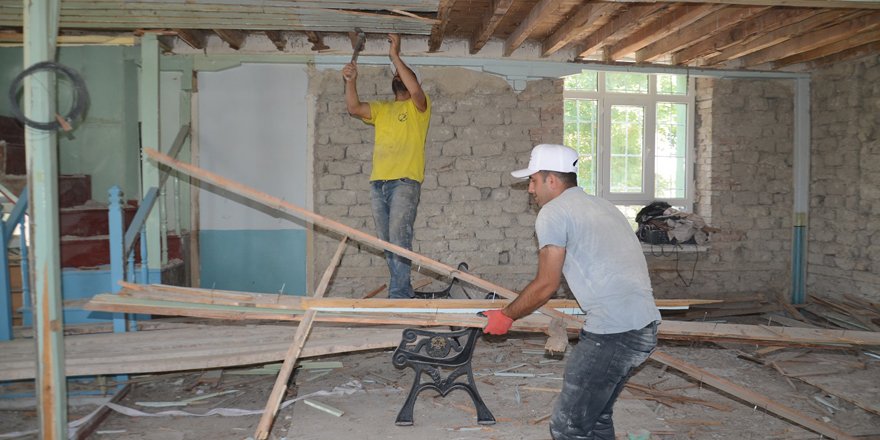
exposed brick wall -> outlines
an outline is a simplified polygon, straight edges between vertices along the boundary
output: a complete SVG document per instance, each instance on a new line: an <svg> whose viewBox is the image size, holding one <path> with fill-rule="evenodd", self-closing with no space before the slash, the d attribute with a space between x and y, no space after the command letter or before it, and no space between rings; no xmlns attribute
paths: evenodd
<svg viewBox="0 0 880 440"><path fill-rule="evenodd" d="M420 79L433 104L431 121L426 148L426 174L415 229L414 251L454 267L461 261L466 261L474 274L509 288L522 288L534 275L536 267L536 244L533 227L536 210L531 204L524 183L516 185L509 172L527 163L530 149L536 143L562 141L562 82L558 80L530 81L524 91L516 93L503 78L460 68L438 68L419 69ZM345 108L342 81L338 72L314 72L312 81L316 104L315 149L315 208L317 213L368 233L375 233L370 208L369 179L374 131L372 127L348 116ZM362 291L351 291L356 297L388 281L384 258L376 251L364 245L348 248L336 275L337 284L361 286ZM362 66L359 73L358 90L362 100L392 99L390 69ZM325 234L315 234L315 279L319 278L336 247L336 242Z"/></svg>
<svg viewBox="0 0 880 440"><path fill-rule="evenodd" d="M788 284L791 239L793 122L793 82L788 80L706 79L697 80L696 161L696 195L695 212L704 217L710 225L722 229L711 237L710 250L706 253L648 257L655 294L659 297L728 297L740 294L762 293L772 295L783 292Z"/></svg>
<svg viewBox="0 0 880 440"><path fill-rule="evenodd" d="M880 298L880 194L880 57L874 56L836 64L815 72L812 78L812 113L811 210L809 222L808 273L807 289L809 294L840 296L844 294L858 294L876 301Z"/></svg>

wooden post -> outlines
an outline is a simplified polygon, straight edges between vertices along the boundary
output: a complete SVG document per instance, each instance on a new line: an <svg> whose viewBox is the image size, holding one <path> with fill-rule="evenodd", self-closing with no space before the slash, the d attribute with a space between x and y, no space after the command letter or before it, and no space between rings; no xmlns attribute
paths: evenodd
<svg viewBox="0 0 880 440"><path fill-rule="evenodd" d="M267 403L256 430L254 437L258 440L263 440L267 439L273 423L278 411L291 374L308 336L317 311L308 310L298 326L293 341L286 355ZM335 270L340 261L346 245L347 237L343 237L335 254L324 273L313 297L318 298L323 297Z"/></svg>
<svg viewBox="0 0 880 440"><path fill-rule="evenodd" d="M510 290L416 253L335 221L326 218L284 200L194 166L174 159L151 148L144 148L144 154L156 161L178 171L279 211L290 214L381 250L386 250L411 260L413 265L425 267L443 275L455 278L510 299L515 299L518 295ZM560 318L565 322L573 322L583 325L583 321L546 306L540 307L539 312L554 318Z"/></svg>

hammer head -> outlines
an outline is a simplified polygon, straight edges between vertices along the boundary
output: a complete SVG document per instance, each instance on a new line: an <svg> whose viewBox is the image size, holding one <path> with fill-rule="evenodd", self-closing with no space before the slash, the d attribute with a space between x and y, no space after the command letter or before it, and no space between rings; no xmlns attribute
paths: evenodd
<svg viewBox="0 0 880 440"><path fill-rule="evenodd" d="M359 28L355 28L354 32L350 32L349 35L352 43L352 47L354 51L352 57L351 61L355 63L357 59L360 52L364 49L366 36L364 32Z"/></svg>

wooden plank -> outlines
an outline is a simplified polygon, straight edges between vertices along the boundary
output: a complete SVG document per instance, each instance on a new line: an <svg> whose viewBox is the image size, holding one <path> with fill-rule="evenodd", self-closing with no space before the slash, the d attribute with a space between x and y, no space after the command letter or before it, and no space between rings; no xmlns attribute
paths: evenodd
<svg viewBox="0 0 880 440"><path fill-rule="evenodd" d="M540 0L531 10L528 15L505 41L503 51L503 56L508 57L530 36L537 24L544 20L558 9L562 2L561 0Z"/></svg>
<svg viewBox="0 0 880 440"><path fill-rule="evenodd" d="M173 30L176 32L178 37L185 43L194 49L203 50L206 46L206 36L204 31L198 30L178 29Z"/></svg>
<svg viewBox="0 0 880 440"><path fill-rule="evenodd" d="M280 31L264 31L265 34L276 47L278 50L283 52L286 46L287 42L282 32Z"/></svg>
<svg viewBox="0 0 880 440"><path fill-rule="evenodd" d="M162 299L166 294L168 299L193 297L193 301L209 304L215 303L233 305L253 305L264 304L280 306L293 309L308 310L312 308L344 308L355 309L359 308L450 309L473 308L483 309L502 308L508 305L511 301L506 299L403 299L378 298L374 299L354 298L312 298L297 296L193 288L156 284L147 285L124 282L119 282L122 289L118 294L150 299ZM672 308L724 303L720 300L681 299L655 299L655 304L660 308ZM551 299L546 306L556 309L563 308L579 308L577 300L559 299ZM199 298L208 300L199 302Z"/></svg>
<svg viewBox="0 0 880 440"><path fill-rule="evenodd" d="M666 339L734 341L760 344L798 346L871 346L880 345L880 333L845 330L785 327L774 327L772 332L761 326L664 320L660 326L659 337ZM115 312L142 313L239 320L245 319L300 320L303 311L256 307L240 307L217 305L196 305L171 301L152 301L107 294L96 295L87 305L85 309ZM384 324L483 327L486 319L471 315L441 314L409 314L377 313L323 313L315 319L324 322L337 322L367 324ZM550 319L540 314L533 314L514 322L513 329L519 331L546 332ZM566 328L577 332L583 325L577 318L566 322Z"/></svg>
<svg viewBox="0 0 880 440"><path fill-rule="evenodd" d="M74 428L74 434L69 437L70 439L77 440L85 440L95 433L95 432L103 421L109 416L112 411L107 405L101 405L97 412L83 424ZM133 385L129 384L126 384L118 390L110 400L111 403L118 404L130 391Z"/></svg>
<svg viewBox="0 0 880 440"><path fill-rule="evenodd" d="M192 165L178 161L151 148L145 148L143 153L151 158L178 171L265 205L270 208L290 214L381 250L385 250L409 259L416 265L429 269L450 278L456 278L509 299L514 299L519 296L515 292L470 274L451 267L404 248L382 240L346 225L326 218L286 201L201 169ZM561 318L566 321L581 324L578 320L543 305L538 311L552 317Z"/></svg>
<svg viewBox="0 0 880 440"><path fill-rule="evenodd" d="M846 440L857 440L851 436L835 427L807 415L790 407L781 404L770 399L763 395L735 384L699 368L681 361L660 351L655 351L650 358L655 360L691 376L700 383L705 383L745 401L769 411L796 424L833 439Z"/></svg>
<svg viewBox="0 0 880 440"><path fill-rule="evenodd" d="M308 337L316 314L315 310L311 310L306 313L297 329L292 343L285 357L275 383L255 432L254 437L258 440L266 440L268 437L284 396L288 381ZM316 290L314 297L319 298L323 296L338 265L345 250L347 237L343 237Z"/></svg>
<svg viewBox="0 0 880 440"><path fill-rule="evenodd" d="M232 367L283 361L296 329L290 326L264 324L256 326L204 325L179 328L122 333L71 335L65 337L65 376L136 374ZM322 325L313 329L308 345L302 351L300 358L310 358L357 351L394 348L400 343L401 328L361 328L355 333L347 328ZM35 346L32 339L21 339L0 343L0 381L34 379L36 370Z"/></svg>
<svg viewBox="0 0 880 440"><path fill-rule="evenodd" d="M843 8L866 9L880 9L880 1L872 0L765 0L651 0L655 2L673 2L690 3L713 4L724 4L758 6L776 6L799 7L824 8ZM634 2L639 2L644 0L606 0L606 1L623 3Z"/></svg>

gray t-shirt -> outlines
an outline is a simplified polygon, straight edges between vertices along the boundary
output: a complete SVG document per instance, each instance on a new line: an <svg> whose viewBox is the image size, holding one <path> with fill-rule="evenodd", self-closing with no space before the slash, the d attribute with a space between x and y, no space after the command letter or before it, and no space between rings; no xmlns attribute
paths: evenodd
<svg viewBox="0 0 880 440"><path fill-rule="evenodd" d="M544 205L538 213L535 225L539 248L549 245L563 247L567 250L562 271L569 286L586 315L585 331L601 334L619 333L642 328L654 321L660 321L660 314L655 304L646 261L639 242L626 218L614 205L604 199L587 194L579 187L572 187Z"/></svg>

